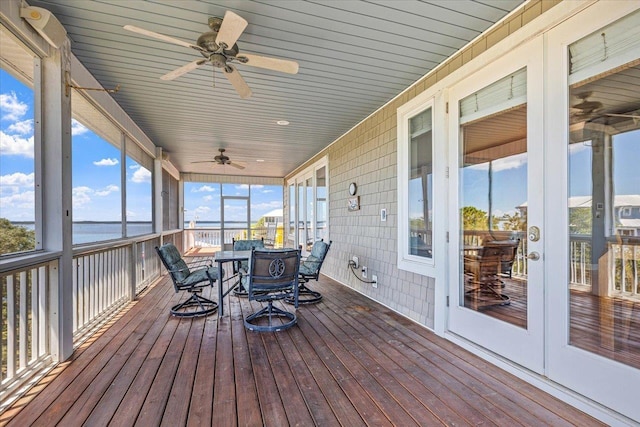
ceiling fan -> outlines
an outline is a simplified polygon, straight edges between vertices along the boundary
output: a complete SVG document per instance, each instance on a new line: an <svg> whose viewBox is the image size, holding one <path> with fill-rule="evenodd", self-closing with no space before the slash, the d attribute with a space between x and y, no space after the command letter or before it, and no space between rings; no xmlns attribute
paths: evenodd
<svg viewBox="0 0 640 427"><path fill-rule="evenodd" d="M603 106L602 102L596 101L589 101L588 98L592 96L592 91L588 91L573 95L582 101L576 104L571 106L572 110L572 116L577 119L581 119L588 118L599 111Z"/></svg>
<svg viewBox="0 0 640 427"><path fill-rule="evenodd" d="M251 90L232 63L237 62L256 67L294 74L298 73L298 62L256 55L241 53L236 42L248 24L245 19L230 11L226 11L224 18L210 17L207 21L211 31L205 32L197 40L195 45L175 38L130 25L125 25L123 29L199 51L204 58L195 60L160 77L163 80L172 80L189 72L208 62L216 68L220 68L238 93L241 98L249 98L252 94Z"/></svg>
<svg viewBox="0 0 640 427"><path fill-rule="evenodd" d="M236 162L232 162L229 157L224 154L226 150L223 148L219 148L220 155L215 156L213 160L191 162L194 163L215 163L218 165L228 165L234 167L238 169L243 169L246 167Z"/></svg>

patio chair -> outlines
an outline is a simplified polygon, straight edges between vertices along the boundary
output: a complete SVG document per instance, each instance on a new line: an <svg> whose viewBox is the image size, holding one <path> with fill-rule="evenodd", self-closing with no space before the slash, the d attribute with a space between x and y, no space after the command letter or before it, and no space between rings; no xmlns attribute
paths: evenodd
<svg viewBox="0 0 640 427"><path fill-rule="evenodd" d="M233 263L233 274L238 276L238 280L234 289L234 295L242 297L247 297L247 292L245 286L248 276L248 266L249 260L245 261L238 261ZM233 251L246 251L254 249L262 249L265 247L263 238L257 239L236 240L232 238Z"/></svg>
<svg viewBox="0 0 640 427"><path fill-rule="evenodd" d="M506 249L502 252L500 274L503 277L512 278L512 269L515 259L520 242L520 238L515 240L500 240L488 241L484 243L484 247L502 247Z"/></svg>
<svg viewBox="0 0 640 427"><path fill-rule="evenodd" d="M266 236L264 240L264 243L265 247L273 248L275 247L277 231L278 223L276 222L269 222L267 223L266 224Z"/></svg>
<svg viewBox="0 0 640 427"><path fill-rule="evenodd" d="M274 301L292 297L296 310L298 306L298 277L300 262L300 251L294 249L272 250L258 250L254 249L251 254L247 287L249 301L267 302L267 306L245 318L244 323L246 328L253 331L280 331L293 327L297 322L296 313L283 310L273 305ZM267 319L266 325L262 317Z"/></svg>
<svg viewBox="0 0 640 427"><path fill-rule="evenodd" d="M513 251L512 247L507 245L482 246L476 255L464 255L464 264L465 282L471 288L465 291L466 297L474 308L481 308L496 305L506 305L510 304L510 297L502 293L502 282L500 278L503 257L507 254Z"/></svg>
<svg viewBox="0 0 640 427"><path fill-rule="evenodd" d="M195 264L191 263L191 267L201 267L194 269L190 268L182 258L176 247L172 243L167 243L160 247L155 247L157 254L170 275L173 282L176 293L180 291L186 291L191 294L187 300L174 306L170 310L171 314L178 317L195 317L208 315L216 311L218 307L218 303L208 299L199 295L206 286L213 286L218 276L218 269L210 264L203 264L202 262Z"/></svg>
<svg viewBox="0 0 640 427"><path fill-rule="evenodd" d="M322 239L314 242L310 254L300 263L299 282L299 295L298 304L309 304L319 302L322 298L321 293L308 288L307 285L310 280L318 281L321 268L332 242L325 243ZM294 302L292 298L288 298L284 301L291 304Z"/></svg>

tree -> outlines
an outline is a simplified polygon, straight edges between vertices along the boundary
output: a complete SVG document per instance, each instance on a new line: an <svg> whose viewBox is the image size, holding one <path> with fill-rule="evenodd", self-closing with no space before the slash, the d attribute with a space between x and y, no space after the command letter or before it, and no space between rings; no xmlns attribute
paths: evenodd
<svg viewBox="0 0 640 427"><path fill-rule="evenodd" d="M590 235L592 231L592 214L591 207L580 207L576 208L569 208L569 222L570 232L573 234L583 234Z"/></svg>
<svg viewBox="0 0 640 427"><path fill-rule="evenodd" d="M524 231L526 226L526 221L527 221L526 217L522 217L519 212L515 212L513 215L505 214L503 220L504 228L505 230L520 231Z"/></svg>
<svg viewBox="0 0 640 427"><path fill-rule="evenodd" d="M461 213L463 224L463 230L488 230L488 217L486 212L477 208L473 206L466 206L462 208Z"/></svg>
<svg viewBox="0 0 640 427"><path fill-rule="evenodd" d="M4 254L35 250L35 231L27 229L23 227L14 225L6 218L0 218L0 255Z"/></svg>

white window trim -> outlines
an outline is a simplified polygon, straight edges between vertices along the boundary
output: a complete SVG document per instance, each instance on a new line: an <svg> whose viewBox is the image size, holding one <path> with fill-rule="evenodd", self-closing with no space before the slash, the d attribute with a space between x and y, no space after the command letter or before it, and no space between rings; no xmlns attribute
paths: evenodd
<svg viewBox="0 0 640 427"><path fill-rule="evenodd" d="M436 175L439 161L435 149L437 136L443 128L438 120L435 95L433 92L425 92L397 109L397 151L398 155L397 164L398 210L398 222L397 227L398 237L397 241L398 247L398 268L404 270L419 274L431 276L435 275L434 268L438 257L444 257L444 252L437 243L435 226L438 216L436 204L440 202L437 194ZM408 120L430 108L432 112L432 142L434 187L433 196L434 206L432 220L433 226L432 247L432 258L426 258L410 254L408 250L408 234L409 222L408 217L409 153L408 144L410 131Z"/></svg>

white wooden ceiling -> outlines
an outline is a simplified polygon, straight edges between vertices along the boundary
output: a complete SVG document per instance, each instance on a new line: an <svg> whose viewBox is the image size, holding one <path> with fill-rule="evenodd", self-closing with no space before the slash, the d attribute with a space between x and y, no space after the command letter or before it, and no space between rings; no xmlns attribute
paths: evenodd
<svg viewBox="0 0 640 427"><path fill-rule="evenodd" d="M68 31L74 53L105 88L122 87L113 97L153 141L169 153L171 160L180 171L255 176L283 177L314 155L521 4L524 0L464 0L430 1L400 0L341 1L265 0L179 0L35 0L27 3L51 10ZM197 51L125 31L122 26L129 24L193 43L201 33L208 31L207 21L210 16L221 17L230 9L250 22L237 43L242 52L294 60L300 64L299 74L291 75L240 65L236 66L254 93L250 99L241 100L218 69L215 73L215 88L213 67L206 65L173 81L161 81L160 76L200 57ZM192 162L213 158L224 147L232 161L246 163L245 170ZM278 120L289 120L290 126L276 126Z"/></svg>

